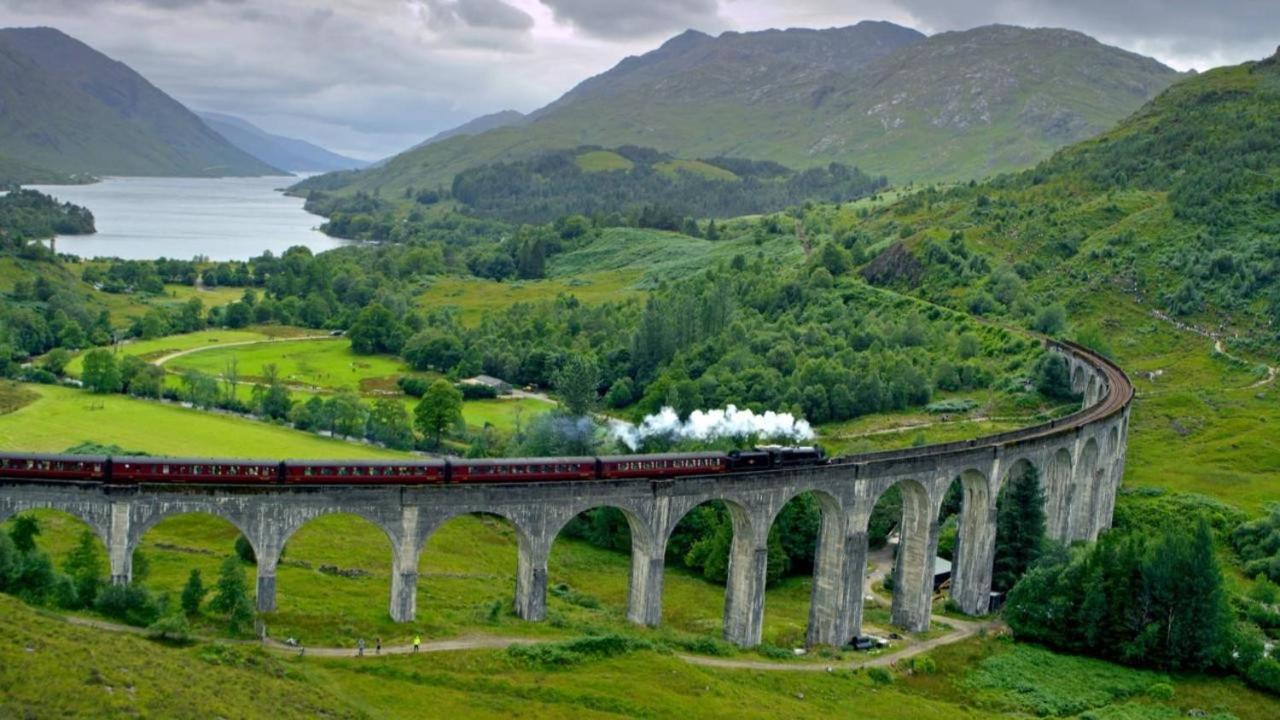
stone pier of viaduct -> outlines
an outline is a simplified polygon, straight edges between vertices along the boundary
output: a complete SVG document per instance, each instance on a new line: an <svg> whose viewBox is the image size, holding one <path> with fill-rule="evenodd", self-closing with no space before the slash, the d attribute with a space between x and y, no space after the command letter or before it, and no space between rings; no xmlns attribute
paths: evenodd
<svg viewBox="0 0 1280 720"><path fill-rule="evenodd" d="M533 621L545 618L548 554L558 533L575 515L599 507L619 508L629 521L632 543L628 617L632 622L654 626L661 622L665 550L673 530L686 513L706 501L721 500L730 511L733 533L724 611L724 638L744 647L761 642L770 525L785 503L804 492L814 493L821 511L807 638L810 644L845 644L861 629L870 517L877 500L894 485L900 488L903 503L891 621L906 630L921 631L929 626L940 509L949 486L958 479L964 492L950 595L965 612L979 616L988 612L996 535L996 498L1003 484L1029 466L1038 470L1045 493L1049 536L1065 542L1093 538L1110 526L1116 491L1123 473L1132 387L1119 367L1072 344L1051 344L1069 363L1073 386L1084 398L1081 410L1053 422L985 438L841 458L827 465L677 480L580 481L532 484L334 487L113 486L0 481L0 519L33 508L55 508L82 519L102 537L108 549L113 581L129 582L132 556L145 532L165 518L184 513L206 513L228 520L244 533L257 555L257 606L262 612L275 610L277 564L288 539L308 521L334 512L363 516L386 532L394 562L389 614L398 622L415 619L420 553L435 530L451 519L466 513L491 513L508 519L518 535L518 565L514 605L518 616Z"/></svg>

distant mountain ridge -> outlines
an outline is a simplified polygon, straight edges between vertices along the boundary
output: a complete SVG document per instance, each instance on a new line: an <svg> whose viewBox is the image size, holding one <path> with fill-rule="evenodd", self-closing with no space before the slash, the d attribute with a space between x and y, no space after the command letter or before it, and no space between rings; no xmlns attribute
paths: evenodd
<svg viewBox="0 0 1280 720"><path fill-rule="evenodd" d="M307 172L324 172L355 169L366 167L368 162L341 155L306 141L270 133L239 117L215 112L198 112L198 116L209 126L241 150L272 166L288 171Z"/></svg>
<svg viewBox="0 0 1280 720"><path fill-rule="evenodd" d="M1075 31L992 26L930 36L888 22L864 22L850 27L821 30L796 29L710 35L688 30L642 56L627 58L606 72L586 80L518 125L445 139L406 152L379 166L342 179L348 190L400 192L406 188L448 185L457 173L475 165L526 158L537 152L588 145L645 145L683 157L733 156L776 161L799 169L838 160L895 181L967 179L1031 165L1061 147L1107 129L1181 76L1154 60L1103 44Z"/></svg>
<svg viewBox="0 0 1280 720"><path fill-rule="evenodd" d="M477 135L497 128L517 126L523 124L528 120L528 116L516 110L505 110L480 116L453 128L437 133L414 147L421 147L461 135Z"/></svg>
<svg viewBox="0 0 1280 720"><path fill-rule="evenodd" d="M53 28L0 28L0 155L27 165L70 174L160 176L246 176L283 174L279 170L243 152L203 123L196 115L128 67Z"/></svg>

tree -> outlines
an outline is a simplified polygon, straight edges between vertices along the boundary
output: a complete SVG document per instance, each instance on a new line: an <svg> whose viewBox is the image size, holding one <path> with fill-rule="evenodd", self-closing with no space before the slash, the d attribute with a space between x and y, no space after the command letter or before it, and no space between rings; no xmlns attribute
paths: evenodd
<svg viewBox="0 0 1280 720"><path fill-rule="evenodd" d="M21 515L13 520L9 535L17 551L24 553L32 552L35 548L35 538L42 532L37 518L28 515Z"/></svg>
<svg viewBox="0 0 1280 720"><path fill-rule="evenodd" d="M288 419L293 402L288 389L280 379L276 365L272 363L264 366L264 374L265 384L254 386L253 393L256 407L260 415L267 418L282 420Z"/></svg>
<svg viewBox="0 0 1280 720"><path fill-rule="evenodd" d="M324 408L325 424L332 434L344 437L363 437L367 414L366 408L360 401L357 395L350 391L342 391L326 402Z"/></svg>
<svg viewBox="0 0 1280 720"><path fill-rule="evenodd" d="M599 371L594 358L581 354L574 354L569 358L555 375L553 381L566 415L573 417L582 417L588 415L594 408L598 399Z"/></svg>
<svg viewBox="0 0 1280 720"><path fill-rule="evenodd" d="M449 371L462 360L464 351L463 345L455 335L440 330L428 329L414 334L403 346L402 357L416 370L425 370L433 368L443 372Z"/></svg>
<svg viewBox="0 0 1280 720"><path fill-rule="evenodd" d="M249 306L242 302L237 301L226 306L224 312L225 325L230 328L242 328L247 326L252 320L252 310Z"/></svg>
<svg viewBox="0 0 1280 720"><path fill-rule="evenodd" d="M189 368L183 372L181 381L183 385L183 398L194 406L207 408L212 407L218 402L218 391L217 380L206 374L193 368Z"/></svg>
<svg viewBox="0 0 1280 720"><path fill-rule="evenodd" d="M193 297L181 306L175 320L176 329L182 332L193 332L203 327L203 301L197 297Z"/></svg>
<svg viewBox="0 0 1280 720"><path fill-rule="evenodd" d="M181 594L181 605L185 613L189 616L197 615L206 592L199 569L192 569L188 579Z"/></svg>
<svg viewBox="0 0 1280 720"><path fill-rule="evenodd" d="M93 393L103 394L116 392L120 389L121 381L118 367L114 356L110 351L103 349L96 349L88 351L84 358L82 374L82 384Z"/></svg>
<svg viewBox="0 0 1280 720"><path fill-rule="evenodd" d="M145 363L134 376L128 386L128 394L139 397L159 398L163 392L165 375L162 368L151 364Z"/></svg>
<svg viewBox="0 0 1280 720"><path fill-rule="evenodd" d="M208 603L209 608L215 612L227 614L228 630L233 634L237 633L253 619L253 607L248 597L246 575L242 564L238 557L230 556L221 565L214 595Z"/></svg>
<svg viewBox="0 0 1280 720"><path fill-rule="evenodd" d="M419 431L432 438L434 445L438 447L445 430L461 418L463 402L462 394L450 383L443 379L438 379L430 386L415 409L415 423Z"/></svg>
<svg viewBox="0 0 1280 720"><path fill-rule="evenodd" d="M1053 304L1045 307L1039 312L1033 323L1033 329L1046 335L1055 336L1063 332L1066 326L1066 311L1060 304Z"/></svg>
<svg viewBox="0 0 1280 720"><path fill-rule="evenodd" d="M849 271L851 264L849 257L845 250L833 242L826 242L819 255L818 261L821 267L825 268L831 275L837 277Z"/></svg>
<svg viewBox="0 0 1280 720"><path fill-rule="evenodd" d="M1076 400L1079 396L1072 391L1069 367L1067 361L1061 354L1050 352L1041 357L1035 368L1034 375L1036 387L1046 397L1063 400Z"/></svg>
<svg viewBox="0 0 1280 720"><path fill-rule="evenodd" d="M241 561L252 565L257 563L256 555L252 544L245 535L241 534L237 536L234 544L235 554Z"/></svg>
<svg viewBox="0 0 1280 720"><path fill-rule="evenodd" d="M75 586L78 603L83 606L93 605L101 581L100 572L102 561L97 544L97 540L92 531L86 529L80 535L77 545L67 557L62 568L71 578Z"/></svg>
<svg viewBox="0 0 1280 720"><path fill-rule="evenodd" d="M1046 519L1044 508L1044 497L1039 480L1039 472L1032 466L1028 465L1026 471L1012 478L997 500L997 538L993 574L993 589L1000 592L1008 591L1040 557L1044 539Z"/></svg>
<svg viewBox="0 0 1280 720"><path fill-rule="evenodd" d="M635 391L633 382L629 376L623 376L616 381L609 389L604 399L607 406L611 408L618 409L625 407L633 402L635 398Z"/></svg>
<svg viewBox="0 0 1280 720"><path fill-rule="evenodd" d="M360 354L389 353L399 353L405 341L405 329L393 313L381 304L375 303L363 309L349 328L348 334L353 352Z"/></svg>
<svg viewBox="0 0 1280 720"><path fill-rule="evenodd" d="M414 439L411 418L403 403L393 398L379 398L373 404L368 416L367 435L369 439L395 449L410 449L413 445Z"/></svg>
<svg viewBox="0 0 1280 720"><path fill-rule="evenodd" d="M66 367L71 358L71 354L65 347L58 347L50 351L42 360L42 366L51 373L60 377L64 372Z"/></svg>

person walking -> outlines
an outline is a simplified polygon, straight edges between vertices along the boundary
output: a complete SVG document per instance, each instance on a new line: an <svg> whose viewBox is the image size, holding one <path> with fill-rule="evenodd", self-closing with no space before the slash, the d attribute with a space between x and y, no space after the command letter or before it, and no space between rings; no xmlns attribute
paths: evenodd
<svg viewBox="0 0 1280 720"><path fill-rule="evenodd" d="M413 653L419 653L419 647L421 643L420 635L414 635L413 642Z"/></svg>
<svg viewBox="0 0 1280 720"><path fill-rule="evenodd" d="M363 638L359 638L357 644L357 657L363 657L365 648L365 642Z"/></svg>
<svg viewBox="0 0 1280 720"><path fill-rule="evenodd" d="M380 636L375 637L375 654L380 655L382 647L382 642Z"/></svg>

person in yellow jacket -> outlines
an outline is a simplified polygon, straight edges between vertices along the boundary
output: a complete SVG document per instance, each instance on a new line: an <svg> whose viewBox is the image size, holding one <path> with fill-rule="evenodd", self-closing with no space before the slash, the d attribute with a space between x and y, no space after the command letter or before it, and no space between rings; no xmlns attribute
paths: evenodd
<svg viewBox="0 0 1280 720"><path fill-rule="evenodd" d="M413 652L415 653L419 652L419 647L421 643L421 639L420 635L414 635L413 642Z"/></svg>

